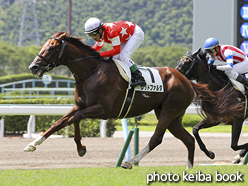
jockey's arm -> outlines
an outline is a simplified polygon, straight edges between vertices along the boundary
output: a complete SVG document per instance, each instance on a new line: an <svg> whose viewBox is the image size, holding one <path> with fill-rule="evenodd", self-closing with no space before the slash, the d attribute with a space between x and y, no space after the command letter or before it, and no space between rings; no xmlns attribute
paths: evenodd
<svg viewBox="0 0 248 186"><path fill-rule="evenodd" d="M226 62L227 64L226 65L218 66L215 68L218 70L227 71L232 70L233 66L233 55L232 54L227 56L226 57Z"/></svg>
<svg viewBox="0 0 248 186"><path fill-rule="evenodd" d="M231 51L226 51L228 52L225 52L226 63L228 64L221 66L216 66L216 69L223 71L229 71L233 69L233 55Z"/></svg>
<svg viewBox="0 0 248 186"><path fill-rule="evenodd" d="M219 70L224 71L228 71L232 70L232 66L229 64L226 65L216 66L216 69Z"/></svg>
<svg viewBox="0 0 248 186"><path fill-rule="evenodd" d="M210 65L214 64L215 60L215 58L211 57L209 57L208 64L212 64Z"/></svg>
<svg viewBox="0 0 248 186"><path fill-rule="evenodd" d="M96 49L96 52L100 51L102 48L104 44L104 42L102 41L98 42L97 41L93 47L92 47L95 51Z"/></svg>
<svg viewBox="0 0 248 186"><path fill-rule="evenodd" d="M117 36L112 39L111 40L113 48L113 49L108 51L102 52L100 54L101 57L108 57L113 56L119 54L121 50L121 45L119 44L121 44L119 36Z"/></svg>

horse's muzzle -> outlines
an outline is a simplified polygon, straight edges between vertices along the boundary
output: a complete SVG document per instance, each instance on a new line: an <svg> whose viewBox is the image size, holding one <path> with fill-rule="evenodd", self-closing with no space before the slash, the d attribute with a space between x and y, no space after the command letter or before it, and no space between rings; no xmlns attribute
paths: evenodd
<svg viewBox="0 0 248 186"><path fill-rule="evenodd" d="M42 77L43 75L46 71L47 70L43 67L38 66L40 65L30 65L29 68L30 72L34 75L38 77Z"/></svg>

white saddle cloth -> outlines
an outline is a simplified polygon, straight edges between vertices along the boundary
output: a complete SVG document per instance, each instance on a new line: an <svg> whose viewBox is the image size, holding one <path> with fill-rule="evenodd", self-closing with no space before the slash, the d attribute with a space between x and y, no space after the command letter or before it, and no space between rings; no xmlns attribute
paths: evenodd
<svg viewBox="0 0 248 186"><path fill-rule="evenodd" d="M163 82L159 73L156 69L148 67L139 67L139 69L141 72L147 84L146 86L139 86L135 87L135 91L139 91L154 92L164 92ZM130 87L131 81L131 72L128 66L123 62L119 60L115 59L114 60L121 75L125 80L129 82L129 88L132 88ZM120 70L120 65L123 68L121 69Z"/></svg>

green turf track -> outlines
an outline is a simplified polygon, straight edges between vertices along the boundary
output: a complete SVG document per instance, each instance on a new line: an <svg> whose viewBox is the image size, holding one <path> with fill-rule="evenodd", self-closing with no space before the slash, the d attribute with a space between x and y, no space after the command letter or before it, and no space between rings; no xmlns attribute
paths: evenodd
<svg viewBox="0 0 248 186"><path fill-rule="evenodd" d="M248 165L225 165L223 166L195 166L193 169L187 170L185 166L152 167L135 167L131 170L127 170L120 168L102 167L104 168L85 168L63 169L47 169L25 170L0 170L0 185L3 186L48 186L85 186L123 186L121 185L132 186L147 185L147 174L151 174L150 179L154 172L160 176L164 180L166 175L171 174L171 181L158 181L158 176L156 177L156 181L149 184L150 185L185 185L189 186L193 184L198 186L209 185L209 186L218 185L248 185ZM224 174L233 175L232 179L237 173L242 174L241 179L244 181L234 182L216 182L215 177L216 171L223 176ZM188 176L186 177L188 180L183 180L183 174L184 170L186 175L192 174L192 176L199 175L199 171L206 177L211 178L211 181L196 181L196 178L190 181ZM176 178L176 174L180 177L180 181L174 183L172 175ZM202 175L200 179L204 179Z"/></svg>

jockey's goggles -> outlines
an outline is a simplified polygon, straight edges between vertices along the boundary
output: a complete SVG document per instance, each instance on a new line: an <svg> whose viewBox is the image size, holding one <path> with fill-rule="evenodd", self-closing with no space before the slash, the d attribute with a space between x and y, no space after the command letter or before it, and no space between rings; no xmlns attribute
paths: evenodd
<svg viewBox="0 0 248 186"><path fill-rule="evenodd" d="M206 50L207 53L211 53L210 54L215 52L216 51L215 47L214 49L210 49Z"/></svg>
<svg viewBox="0 0 248 186"><path fill-rule="evenodd" d="M98 31L93 32L89 33L88 32L88 36L93 37L91 36L96 36L98 33Z"/></svg>

